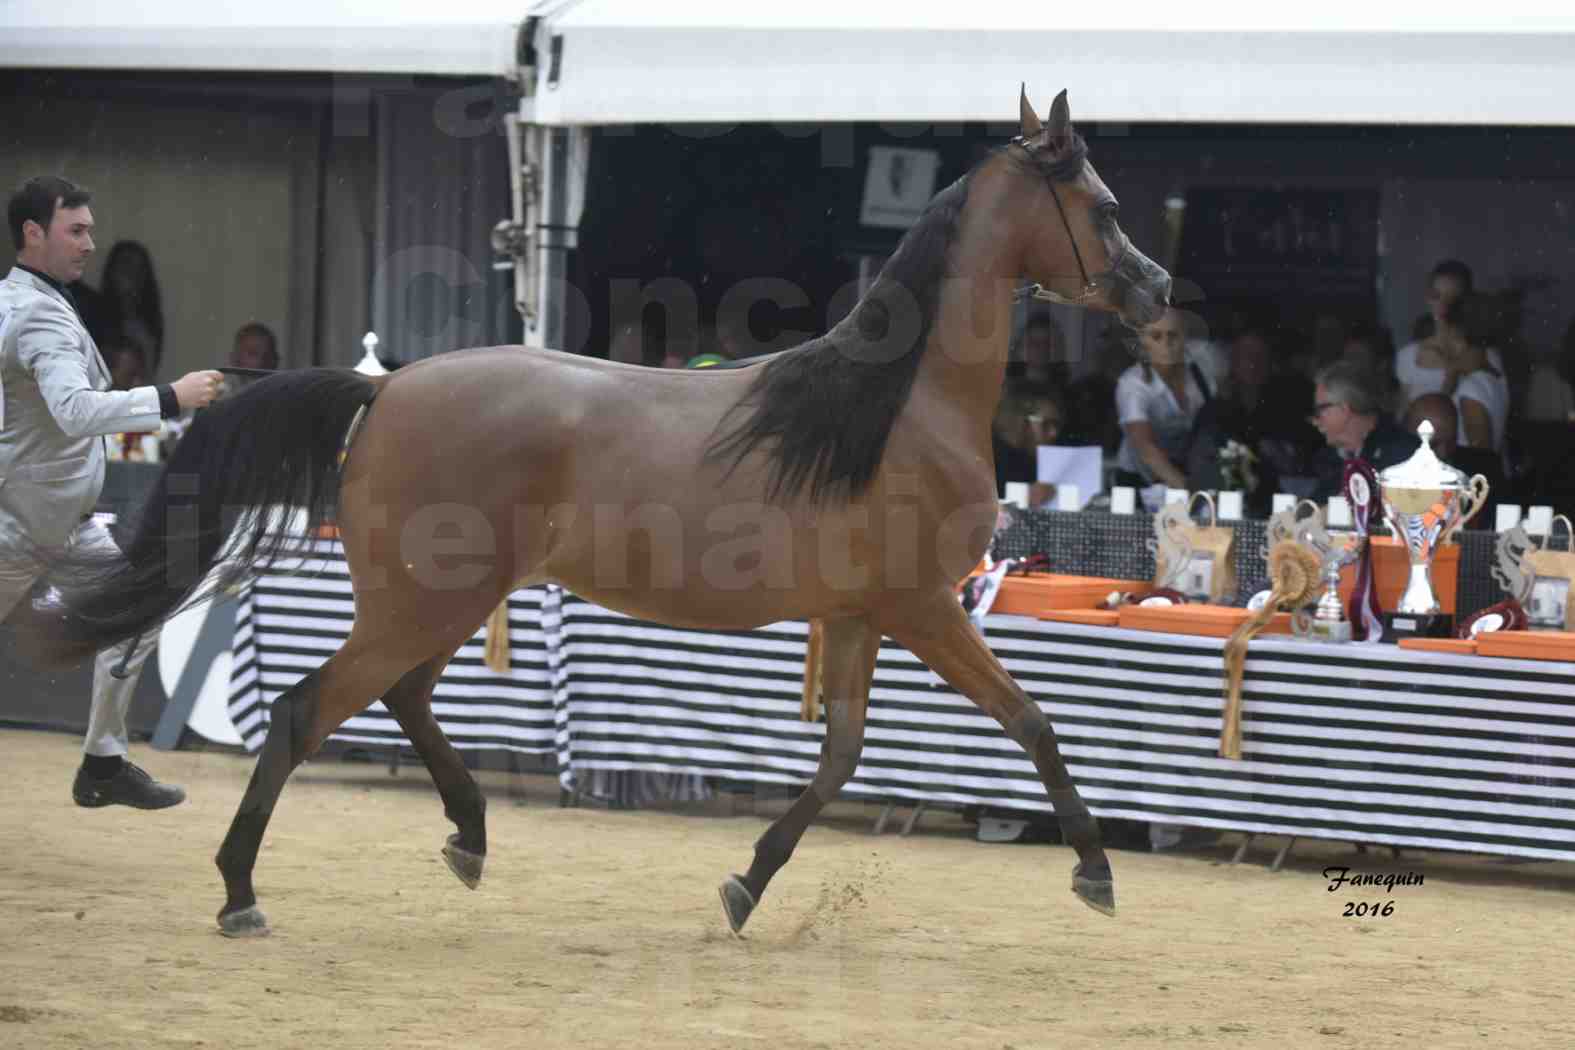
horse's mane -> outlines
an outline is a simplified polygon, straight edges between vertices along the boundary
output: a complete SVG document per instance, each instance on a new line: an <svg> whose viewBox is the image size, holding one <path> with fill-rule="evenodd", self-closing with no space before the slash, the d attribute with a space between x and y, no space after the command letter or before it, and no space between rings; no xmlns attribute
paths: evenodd
<svg viewBox="0 0 1575 1050"><path fill-rule="evenodd" d="M764 447L771 462L765 497L775 503L795 496L807 486L811 503L851 498L868 489L882 461L890 431L909 396L937 312L940 287L974 172L1003 150L1019 165L1029 165L1043 177L1060 180L1075 179L1088 155L1084 139L1074 133L1054 154L997 148L967 174L936 195L900 242L870 289L852 312L827 334L777 354L764 364L744 398L724 417L705 457L712 462L726 462L730 472L752 451Z"/></svg>
<svg viewBox="0 0 1575 1050"><path fill-rule="evenodd" d="M851 313L827 334L776 355L762 367L745 397L724 417L706 459L727 462L730 471L755 448L766 447L771 463L766 495L773 503L790 498L808 486L811 502L855 496L869 486L882 459L889 433L911 390L936 311L939 291L960 215L968 199L968 174L937 194L900 242L870 289Z"/></svg>

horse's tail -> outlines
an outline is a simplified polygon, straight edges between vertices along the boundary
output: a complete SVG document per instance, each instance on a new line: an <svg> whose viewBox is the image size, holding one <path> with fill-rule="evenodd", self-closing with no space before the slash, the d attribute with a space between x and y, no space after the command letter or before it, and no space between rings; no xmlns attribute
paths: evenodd
<svg viewBox="0 0 1575 1050"><path fill-rule="evenodd" d="M198 414L140 507L117 531L122 557L69 554L47 559L44 581L52 593L18 625L23 653L42 666L72 663L99 649L149 631L182 609L251 576L288 549L299 545L300 535L275 513L280 508L305 508L307 536L314 536L334 505L341 456L354 416L374 399L383 382L347 369L317 368L276 372ZM202 586L222 551L225 567L208 586Z"/></svg>

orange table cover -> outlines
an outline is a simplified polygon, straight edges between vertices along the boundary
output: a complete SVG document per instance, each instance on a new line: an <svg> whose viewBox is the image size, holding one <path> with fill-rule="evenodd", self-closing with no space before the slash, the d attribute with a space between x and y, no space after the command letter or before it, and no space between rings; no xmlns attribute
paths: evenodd
<svg viewBox="0 0 1575 1050"><path fill-rule="evenodd" d="M1409 579L1410 565L1407 551L1397 538L1385 535L1372 538L1375 584L1380 608L1385 611L1395 611ZM1431 572L1431 580L1442 611L1453 615L1456 607L1460 546L1452 542L1436 550ZM1339 591L1342 602L1348 609L1357 569L1354 564L1345 566L1341 571Z"/></svg>
<svg viewBox="0 0 1575 1050"><path fill-rule="evenodd" d="M1401 648L1426 651L1433 651L1467 655L1475 655L1478 651L1476 640L1472 639L1440 638L1419 638L1400 638L1397 643Z"/></svg>
<svg viewBox="0 0 1575 1050"><path fill-rule="evenodd" d="M1195 604L1158 606L1125 605L1119 611L1119 626L1134 629L1227 638L1253 614L1244 608ZM1292 634L1290 613L1281 612L1276 614L1260 634Z"/></svg>
<svg viewBox="0 0 1575 1050"><path fill-rule="evenodd" d="M1511 657L1525 659L1568 661L1575 662L1575 633L1559 631L1496 631L1480 634L1476 640L1478 654L1485 656Z"/></svg>
<svg viewBox="0 0 1575 1050"><path fill-rule="evenodd" d="M995 613L1038 616L1046 612L1063 609L1096 609L1113 590L1146 594L1152 589L1152 582L1056 574L1032 574L1005 577L990 611Z"/></svg>

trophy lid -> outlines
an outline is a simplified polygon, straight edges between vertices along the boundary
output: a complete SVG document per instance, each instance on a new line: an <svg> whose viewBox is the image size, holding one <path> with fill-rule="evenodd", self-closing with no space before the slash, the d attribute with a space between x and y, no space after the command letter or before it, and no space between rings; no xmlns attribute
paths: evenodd
<svg viewBox="0 0 1575 1050"><path fill-rule="evenodd" d="M1386 489L1452 490L1465 488L1468 480L1461 471L1439 460L1431 445L1434 429L1430 421L1424 419L1417 429L1421 442L1415 453L1404 462L1385 469L1379 475L1380 485Z"/></svg>

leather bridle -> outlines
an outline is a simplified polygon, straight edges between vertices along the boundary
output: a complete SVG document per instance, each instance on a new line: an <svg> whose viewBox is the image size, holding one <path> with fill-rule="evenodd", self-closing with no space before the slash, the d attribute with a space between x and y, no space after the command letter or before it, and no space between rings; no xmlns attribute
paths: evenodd
<svg viewBox="0 0 1575 1050"><path fill-rule="evenodd" d="M1047 177L1046 181L1074 254L1083 288L1076 296L1066 296L1046 288L1037 282L1016 290L1015 299L1020 302L1025 299L1075 307L1085 306L1099 295L1099 279L1113 274L1120 266L1131 247L1130 239L1122 235L1121 249L1108 270L1092 277L1088 273L1053 179ZM1022 149L1032 157L1040 147L1019 135L1009 143Z"/></svg>

